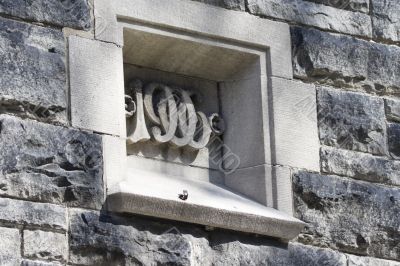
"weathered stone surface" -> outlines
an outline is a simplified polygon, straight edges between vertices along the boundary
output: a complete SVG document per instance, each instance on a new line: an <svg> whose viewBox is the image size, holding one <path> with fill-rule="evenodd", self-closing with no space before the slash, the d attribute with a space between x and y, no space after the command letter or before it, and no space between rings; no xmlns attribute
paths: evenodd
<svg viewBox="0 0 400 266"><path fill-rule="evenodd" d="M235 10L239 10L244 11L245 9L245 0L204 0L193 0L200 2L217 6Z"/></svg>
<svg viewBox="0 0 400 266"><path fill-rule="evenodd" d="M49 262L33 260L24 260L21 262L21 266L61 266L62 264L58 262Z"/></svg>
<svg viewBox="0 0 400 266"><path fill-rule="evenodd" d="M161 234L169 229L168 225L161 225L150 228L151 223L147 222L147 224L140 220L124 219L120 217L103 215L101 216L96 212L82 212L78 210L72 210L70 213L70 259L72 263L88 265L190 265L191 245L187 238L182 236L174 230L170 233ZM150 233L144 229L151 229ZM140 229L133 226L135 225L141 227ZM152 232L155 229L157 233Z"/></svg>
<svg viewBox="0 0 400 266"><path fill-rule="evenodd" d="M70 262L81 265L201 265L283 265L287 266L338 265L346 266L346 257L338 252L295 243L286 244L264 237L245 234L228 232L223 230L216 230L207 232L199 226L185 224L173 222L149 220L143 217L124 217L105 213L101 214L93 211L84 211L75 209L70 211L71 222L70 227Z"/></svg>
<svg viewBox="0 0 400 266"><path fill-rule="evenodd" d="M63 34L59 31L0 18L0 59L0 70L1 74L0 83L0 108L2 113L14 113L32 118L65 123L66 121L66 108L67 104L66 87L65 46Z"/></svg>
<svg viewBox="0 0 400 266"><path fill-rule="evenodd" d="M0 222L14 225L18 225L33 226L33 227L40 226L52 228L57 229L66 229L66 211L63 207L56 205L44 203L39 203L24 201L16 200L5 198L0 198Z"/></svg>
<svg viewBox="0 0 400 266"><path fill-rule="evenodd" d="M21 241L19 230L15 229L4 228L0 228L0 264L3 265L18 265L21 257L20 249Z"/></svg>
<svg viewBox="0 0 400 266"><path fill-rule="evenodd" d="M65 261L67 258L67 244L68 244L66 235L64 234L35 230L35 231L26 230L23 232L24 246L24 257L32 259L47 260L54 261Z"/></svg>
<svg viewBox="0 0 400 266"><path fill-rule="evenodd" d="M400 41L400 2L397 0L372 0L372 12L373 30L373 34L375 38L381 39L385 39L393 41L398 42Z"/></svg>
<svg viewBox="0 0 400 266"><path fill-rule="evenodd" d="M0 115L0 195L22 198L37 201L55 203L63 203L69 206L76 206L100 209L103 201L102 158L101 138L97 135L27 120L21 120L10 116Z"/></svg>
<svg viewBox="0 0 400 266"><path fill-rule="evenodd" d="M400 101L391 99L385 99L385 109L386 117L389 121L400 122Z"/></svg>
<svg viewBox="0 0 400 266"><path fill-rule="evenodd" d="M389 160L383 157L379 157L364 153L349 151L327 147L323 147L321 150L321 170L326 173L350 177L361 180L379 183L384 183L394 185L400 185L400 162Z"/></svg>
<svg viewBox="0 0 400 266"><path fill-rule="evenodd" d="M400 225L400 220L395 218L400 216L400 190L396 188L389 188L365 182L351 180L334 176L324 176L303 172L294 175L295 206L298 218L309 224L299 237L299 241L308 244L336 249L345 252L396 260L400 259L400 233L398 229Z"/></svg>
<svg viewBox="0 0 400 266"><path fill-rule="evenodd" d="M392 124L388 124L388 141L389 151L391 156L396 159L400 159L400 124L396 123L390 123Z"/></svg>
<svg viewBox="0 0 400 266"><path fill-rule="evenodd" d="M292 32L293 58L294 75L298 78L336 86L341 88L360 89L371 93L380 94L388 94L399 95L400 91L400 47L380 44L365 41L346 36L322 32L314 29L309 29L293 27Z"/></svg>
<svg viewBox="0 0 400 266"><path fill-rule="evenodd" d="M337 9L329 6L317 4L301 0L248 0L248 9L252 14L276 18L298 23L315 26L319 28L355 35L370 36L372 33L370 17L366 14Z"/></svg>
<svg viewBox="0 0 400 266"><path fill-rule="evenodd" d="M319 135L322 144L352 150L372 153L381 155L387 154L386 139L386 131L384 107L384 101L380 98L349 92L344 92L334 89L321 88L318 91L318 113Z"/></svg>
<svg viewBox="0 0 400 266"><path fill-rule="evenodd" d="M400 266L400 262L386 260L373 258L371 257L363 257L351 255L347 255L348 259L348 263L347 266Z"/></svg>
<svg viewBox="0 0 400 266"><path fill-rule="evenodd" d="M333 250L321 248L312 247L312 246L303 245L296 243L290 243L289 246L289 259L290 257L289 263L285 264L266 264L269 265L291 265L295 266L299 265L304 266L309 266L313 265L318 266L322 265L331 266L347 266L347 260L345 255Z"/></svg>
<svg viewBox="0 0 400 266"><path fill-rule="evenodd" d="M87 0L34 0L36 1L28 0L2 0L0 3L0 14L6 14L12 16L17 17L31 21L41 22L62 27L68 27L80 29L91 29L91 23L90 8Z"/></svg>
<svg viewBox="0 0 400 266"><path fill-rule="evenodd" d="M368 13L369 9L369 0L305 0L307 1L326 5L341 9L343 9L353 11L357 11L365 13Z"/></svg>

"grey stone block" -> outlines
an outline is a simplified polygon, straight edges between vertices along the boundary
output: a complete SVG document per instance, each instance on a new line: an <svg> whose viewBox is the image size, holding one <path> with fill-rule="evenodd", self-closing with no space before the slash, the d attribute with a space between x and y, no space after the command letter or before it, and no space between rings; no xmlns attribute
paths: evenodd
<svg viewBox="0 0 400 266"><path fill-rule="evenodd" d="M147 222L147 224L141 223L139 219L132 219L106 215L100 216L98 212L93 212L74 210L70 210L70 262L75 264L94 265L190 265L191 245L187 238L173 230L164 234L162 232L169 230L168 226L162 226L151 228L152 223ZM142 227L140 229L148 228L152 231L141 230L134 225ZM151 232L154 230L158 231L157 233Z"/></svg>
<svg viewBox="0 0 400 266"><path fill-rule="evenodd" d="M20 247L21 245L21 239L20 235L19 230L15 229L4 228L0 228L0 264L3 265L18 265L20 261L21 257Z"/></svg>
<svg viewBox="0 0 400 266"><path fill-rule="evenodd" d="M321 170L326 173L340 175L371 182L382 183L393 185L400 185L400 162L387 159L383 157L379 157L364 153L349 151L326 147L321 148Z"/></svg>
<svg viewBox="0 0 400 266"><path fill-rule="evenodd" d="M369 0L319 0L305 0L307 1L326 5L341 9L352 11L356 11L366 13L370 12L369 11Z"/></svg>
<svg viewBox="0 0 400 266"><path fill-rule="evenodd" d="M66 86L65 45L64 38L62 32L49 28L45 28L0 18L0 67L0 71L2 74L0 81L0 108L2 113L15 113L22 116L53 122L59 122L66 123L66 109L67 105Z"/></svg>
<svg viewBox="0 0 400 266"><path fill-rule="evenodd" d="M26 230L23 232L24 250L24 257L32 259L40 259L53 261L65 261L67 258L67 247L68 243L67 239L66 234L55 233L51 232L46 232L37 230L33 231Z"/></svg>
<svg viewBox="0 0 400 266"><path fill-rule="evenodd" d="M30 260L26 260L26 259L21 262L21 266L61 266L62 264L58 262L48 262L44 261Z"/></svg>
<svg viewBox="0 0 400 266"><path fill-rule="evenodd" d="M362 257L351 255L347 255L348 259L348 266L377 266L375 265L384 266L400 266L400 262L386 260L378 259L371 257Z"/></svg>
<svg viewBox="0 0 400 266"><path fill-rule="evenodd" d="M298 78L336 86L341 88L360 89L371 93L399 95L400 91L400 47L369 42L351 37L322 32L314 29L306 29L293 26L292 31L293 59L294 75Z"/></svg>
<svg viewBox="0 0 400 266"><path fill-rule="evenodd" d="M372 0L372 11L373 33L374 37L380 39L384 39L396 42L400 42L400 2L397 0L388 0L384 1L380 0Z"/></svg>
<svg viewBox="0 0 400 266"><path fill-rule="evenodd" d="M39 226L57 229L66 229L67 224L66 219L66 212L65 208L60 206L51 204L43 203L37 203L17 200L5 198L0 198L0 221L8 224L17 225L33 226L34 227Z"/></svg>
<svg viewBox="0 0 400 266"><path fill-rule="evenodd" d="M371 22L370 17L366 14L339 9L324 5L317 4L301 0L248 0L248 8L251 14L281 19L302 24L311 25L320 28L354 35L371 36L372 34Z"/></svg>
<svg viewBox="0 0 400 266"><path fill-rule="evenodd" d="M381 155L387 154L386 137L386 131L384 107L384 101L380 98L349 92L344 92L333 89L321 88L318 92L318 112L319 134L321 143L329 146Z"/></svg>
<svg viewBox="0 0 400 266"><path fill-rule="evenodd" d="M389 121L400 122L400 101L391 99L385 99L385 109L386 117Z"/></svg>
<svg viewBox="0 0 400 266"><path fill-rule="evenodd" d="M235 10L239 10L244 11L245 9L245 0L204 0L193 0L200 2L217 6Z"/></svg>
<svg viewBox="0 0 400 266"><path fill-rule="evenodd" d="M0 195L50 203L63 203L69 206L76 206L100 209L103 201L102 160L102 142L99 136L74 130L16 118L0 114Z"/></svg>
<svg viewBox="0 0 400 266"><path fill-rule="evenodd" d="M70 213L71 220L70 227L70 263L81 265L214 265L278 265L293 266L346 265L346 257L338 252L330 250L294 243L285 244L269 238L220 230L206 231L200 227L171 221L150 220L143 217L126 217L103 213L73 209Z"/></svg>
<svg viewBox="0 0 400 266"><path fill-rule="evenodd" d="M327 247L350 253L396 260L400 257L400 248L398 244L400 240L398 229L400 225L400 220L395 218L400 215L400 190L396 188L391 188L334 176L325 176L303 172L294 175L295 206L297 217L309 224L299 237L299 241L317 246Z"/></svg>
<svg viewBox="0 0 400 266"><path fill-rule="evenodd" d="M388 124L388 141L389 151L391 156L396 159L400 159L400 124L396 123L390 123L392 124Z"/></svg>
<svg viewBox="0 0 400 266"><path fill-rule="evenodd" d="M0 3L0 14L4 14L20 18L31 21L41 22L62 27L68 27L87 30L91 28L91 24L90 8L87 0L66 0L62 1L58 0L38 0L34 1L20 0L2 0Z"/></svg>
<svg viewBox="0 0 400 266"><path fill-rule="evenodd" d="M311 246L304 245L296 243L289 243L289 250L290 262L286 265L301 266L309 266L313 265L318 266L322 265L331 266L347 266L347 260L345 255L341 253L329 249L319 248Z"/></svg>

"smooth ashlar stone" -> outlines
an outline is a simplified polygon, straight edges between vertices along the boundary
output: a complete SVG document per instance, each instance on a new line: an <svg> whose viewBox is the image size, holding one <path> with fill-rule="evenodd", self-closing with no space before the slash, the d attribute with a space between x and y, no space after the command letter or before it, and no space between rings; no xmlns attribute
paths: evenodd
<svg viewBox="0 0 400 266"><path fill-rule="evenodd" d="M396 0L372 0L372 11L373 33L374 37L380 39L384 39L396 42L400 42L400 1Z"/></svg>
<svg viewBox="0 0 400 266"><path fill-rule="evenodd" d="M350 151L328 147L323 147L321 150L321 169L324 173L340 175L371 182L380 183L384 183L392 185L400 185L400 162L387 159L388 158L375 156L365 153Z"/></svg>
<svg viewBox="0 0 400 266"><path fill-rule="evenodd" d="M20 119L5 115L0 115L0 195L37 201L100 209L103 201L102 160L102 149L101 138L97 135L86 133L76 130Z"/></svg>
<svg viewBox="0 0 400 266"><path fill-rule="evenodd" d="M387 154L386 139L386 131L384 107L384 103L381 98L373 97L356 93L340 91L336 89L319 88L318 93L318 113L319 135L322 144L339 148L381 155Z"/></svg>
<svg viewBox="0 0 400 266"><path fill-rule="evenodd" d="M66 209L63 207L57 205L45 203L39 203L24 201L17 200L5 198L0 198L0 221L11 224L16 225L21 225L35 227L39 226L57 229L66 229L67 225L66 216Z"/></svg>
<svg viewBox="0 0 400 266"><path fill-rule="evenodd" d="M245 0L204 0L193 0L196 1L217 6L235 10L239 10L244 11L245 9Z"/></svg>
<svg viewBox="0 0 400 266"><path fill-rule="evenodd" d="M66 84L65 47L64 37L61 31L56 30L0 18L0 70L1 74L0 85L0 109L1 113L13 113L22 116L50 122L66 123L67 119L66 112L67 103ZM0 7L4 2L2 0Z"/></svg>
<svg viewBox="0 0 400 266"><path fill-rule="evenodd" d="M66 234L47 232L36 230L35 231L25 230L23 234L24 244L24 257L34 259L38 259L56 261L66 261L67 257L67 247L68 243L67 239Z"/></svg>
<svg viewBox="0 0 400 266"><path fill-rule="evenodd" d="M368 13L369 9L369 0L305 0L307 1L330 6L340 9L342 9L352 11L356 11L364 13Z"/></svg>
<svg viewBox="0 0 400 266"><path fill-rule="evenodd" d="M299 241L303 243L318 246L327 247L348 253L357 254L380 258L396 260L400 257L400 248L398 244L400 240L400 234L398 230L400 224L400 220L395 218L400 216L400 189L387 187L337 176L326 176L304 172L299 172L293 176L295 200L296 217L309 224L299 237Z"/></svg>
<svg viewBox="0 0 400 266"><path fill-rule="evenodd" d="M328 30L354 35L371 36L372 32L370 17L366 14L339 9L328 6L300 0L271 0L267 1L263 0L248 0L248 8L251 14L281 19L293 22L309 25Z"/></svg>
<svg viewBox="0 0 400 266"><path fill-rule="evenodd" d="M2 0L0 3L0 13L15 17L16 17L31 21L41 22L62 27L68 27L87 30L91 28L92 25L90 13L90 7L87 0L37 0L33 1L21 0Z"/></svg>
<svg viewBox="0 0 400 266"><path fill-rule="evenodd" d="M336 86L342 89L346 88L354 90L362 90L374 94L383 95L381 94L400 95L400 47L369 42L348 36L334 34L312 29L308 29L297 27L291 27L292 37L293 65L295 77L309 81Z"/></svg>

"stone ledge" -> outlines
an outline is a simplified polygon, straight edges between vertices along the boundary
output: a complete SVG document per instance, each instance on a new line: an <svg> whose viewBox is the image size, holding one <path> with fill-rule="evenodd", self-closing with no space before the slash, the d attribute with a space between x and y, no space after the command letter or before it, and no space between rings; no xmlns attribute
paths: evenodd
<svg viewBox="0 0 400 266"><path fill-rule="evenodd" d="M303 227L304 223L284 213L257 203L237 194L231 192L225 187L215 185L211 183L158 176L154 173L142 171L130 172L130 176L124 181L110 189L105 208L110 211L134 213L199 224L271 236L287 240L296 237ZM189 196L186 201L179 200L178 195L184 190L188 191Z"/></svg>

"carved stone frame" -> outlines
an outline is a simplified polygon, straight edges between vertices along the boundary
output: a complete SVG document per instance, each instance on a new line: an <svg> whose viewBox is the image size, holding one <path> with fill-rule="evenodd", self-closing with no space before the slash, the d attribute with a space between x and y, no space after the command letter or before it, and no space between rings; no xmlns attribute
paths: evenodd
<svg viewBox="0 0 400 266"><path fill-rule="evenodd" d="M272 236L287 240L295 238L305 224L293 217L291 177L293 169L302 168L319 171L319 145L317 133L314 86L293 81L289 25L257 18L245 13L222 9L191 1L175 0L94 0L95 40L73 36L69 37L71 112L72 126L106 134L103 138L104 178L107 189L107 210L119 212L128 212ZM124 33L127 29L136 32L168 37L245 53L258 58L255 64L245 70L256 75L254 81L238 83L234 97L244 96L244 105L252 106L244 118L255 112L259 115L255 121L260 124L253 139L244 144L256 147L246 149L239 145L235 151L245 159L241 167L227 177L224 186L193 180L168 180L150 172L137 171L127 161L125 140L126 136L124 102L124 90L122 48L124 44ZM311 108L306 116L297 114L295 104L309 99ZM173 187L178 194L181 188L189 189L189 201L181 201L165 187ZM287 134L294 129L292 123L297 123L293 135ZM238 141L233 138L232 145ZM229 118L232 124L235 118ZM253 97L245 97L246 93ZM242 134L246 133L237 129Z"/></svg>

